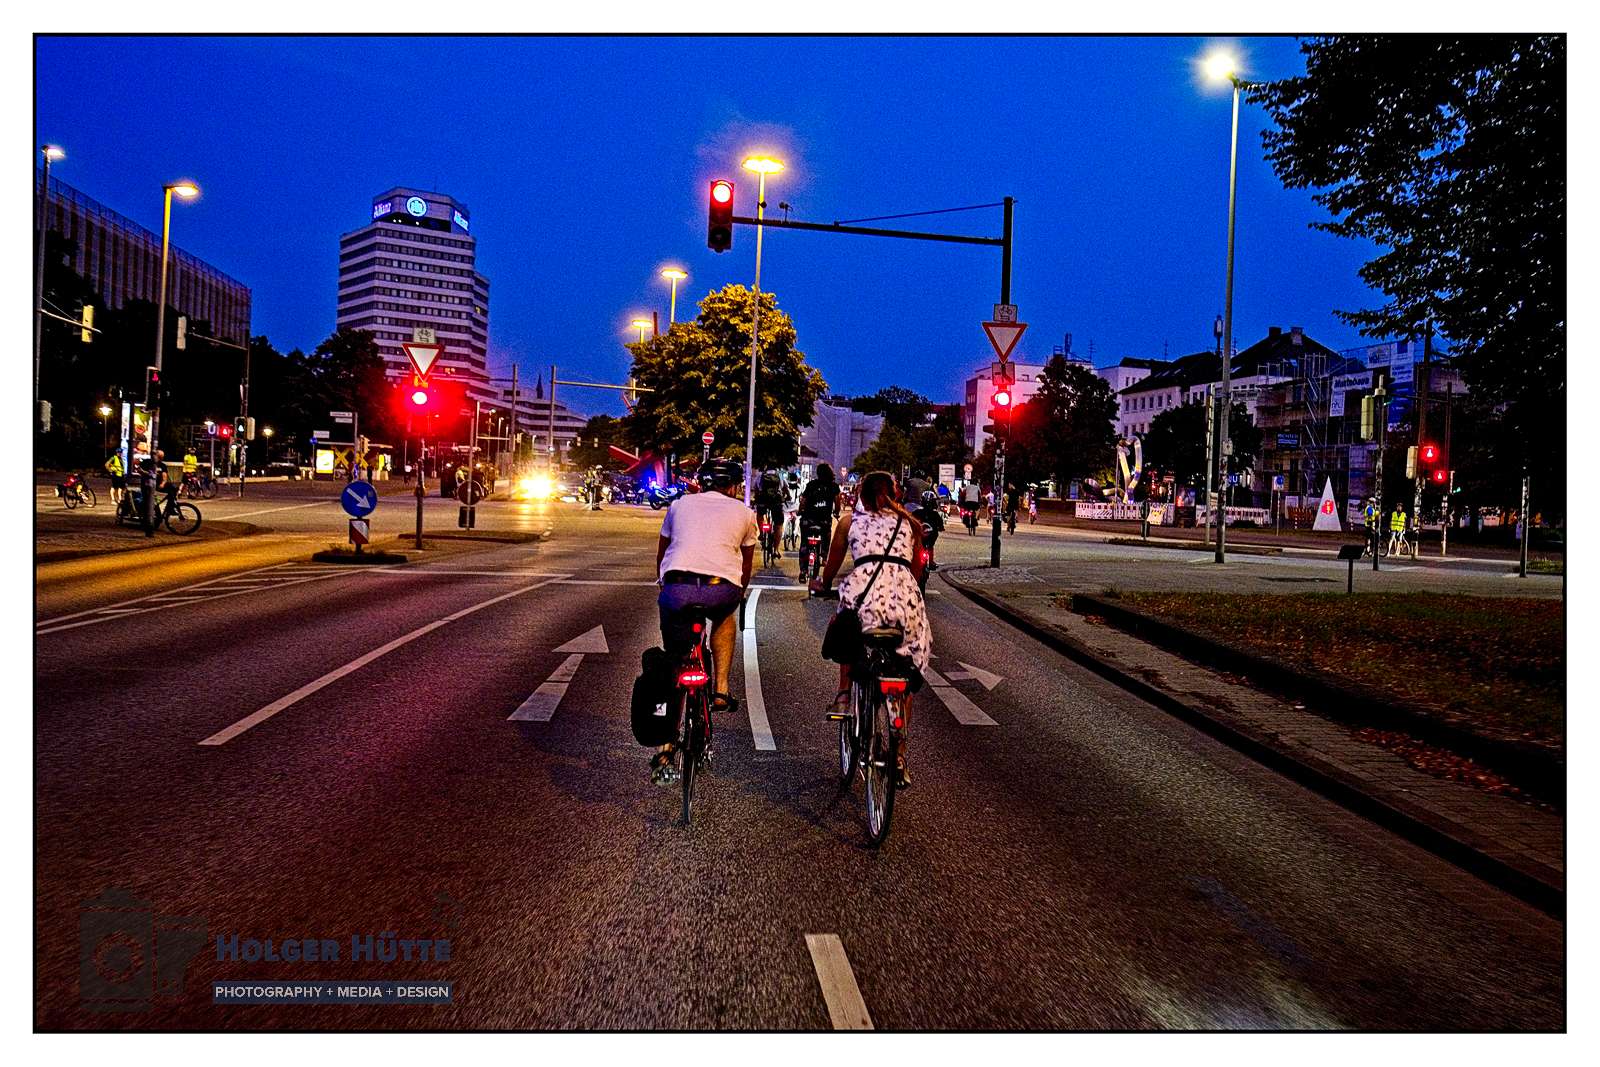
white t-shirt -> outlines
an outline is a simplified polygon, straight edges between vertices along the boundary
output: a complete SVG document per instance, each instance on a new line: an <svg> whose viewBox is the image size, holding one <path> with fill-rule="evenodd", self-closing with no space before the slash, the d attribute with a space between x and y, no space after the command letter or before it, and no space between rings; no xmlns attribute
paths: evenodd
<svg viewBox="0 0 1600 1067"><path fill-rule="evenodd" d="M670 571L684 571L719 577L739 584L743 575L742 548L756 545L760 541L755 513L740 501L720 492L708 491L682 497L669 506L660 533L670 541L661 563L661 576Z"/></svg>

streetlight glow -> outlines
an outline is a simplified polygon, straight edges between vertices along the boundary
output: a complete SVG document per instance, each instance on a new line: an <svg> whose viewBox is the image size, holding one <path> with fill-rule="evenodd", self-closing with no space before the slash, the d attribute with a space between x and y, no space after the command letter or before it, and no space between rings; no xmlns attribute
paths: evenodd
<svg viewBox="0 0 1600 1067"><path fill-rule="evenodd" d="M52 162L56 162L67 157L64 149L57 145L49 144L41 145L41 150L46 158Z"/></svg>
<svg viewBox="0 0 1600 1067"><path fill-rule="evenodd" d="M1203 70L1208 81L1219 84L1233 81L1239 70L1239 63L1235 55L1225 50L1219 50L1208 55L1202 62Z"/></svg>
<svg viewBox="0 0 1600 1067"><path fill-rule="evenodd" d="M663 269L660 273L662 277L676 281L686 279L688 276L686 272L680 269L671 267Z"/></svg>
<svg viewBox="0 0 1600 1067"><path fill-rule="evenodd" d="M635 328L642 330L650 328L652 324L651 320L642 318L636 318L631 321L630 325Z"/></svg>
<svg viewBox="0 0 1600 1067"><path fill-rule="evenodd" d="M108 405L101 404L97 410L103 417L109 417L113 409Z"/></svg>
<svg viewBox="0 0 1600 1067"><path fill-rule="evenodd" d="M747 158L742 163L743 168L759 174L774 174L784 170L784 164L777 160L767 157L756 156Z"/></svg>
<svg viewBox="0 0 1600 1067"><path fill-rule="evenodd" d="M175 194L185 199L193 199L201 193L197 184L188 180L180 180L165 187Z"/></svg>

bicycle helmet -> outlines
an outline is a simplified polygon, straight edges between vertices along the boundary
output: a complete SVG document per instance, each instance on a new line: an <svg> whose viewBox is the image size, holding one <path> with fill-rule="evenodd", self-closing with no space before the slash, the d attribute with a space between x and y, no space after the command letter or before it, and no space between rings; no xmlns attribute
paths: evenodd
<svg viewBox="0 0 1600 1067"><path fill-rule="evenodd" d="M924 505L931 506L936 506L938 502L938 494L932 490L925 490L921 495L921 501Z"/></svg>
<svg viewBox="0 0 1600 1067"><path fill-rule="evenodd" d="M698 473L698 480L703 488L722 490L736 484L742 485L744 473L742 464L731 460L719 458L711 460L702 466Z"/></svg>

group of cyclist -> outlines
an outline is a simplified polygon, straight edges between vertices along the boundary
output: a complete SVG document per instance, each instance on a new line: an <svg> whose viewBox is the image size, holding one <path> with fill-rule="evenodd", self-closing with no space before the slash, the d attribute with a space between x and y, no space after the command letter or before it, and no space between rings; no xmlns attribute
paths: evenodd
<svg viewBox="0 0 1600 1067"><path fill-rule="evenodd" d="M753 574L755 551L764 536L777 536L789 501L782 478L769 470L757 481L753 510L742 504L743 467L733 460L717 459L704 464L699 474L702 492L681 497L669 507L660 531L657 555L660 620L664 650L675 663L695 647L699 625L709 625L713 664L712 714L727 713L738 706L728 689L737 626L736 611ZM864 629L894 627L904 633L896 652L919 679L931 653L931 634L920 581L929 557L923 552L925 516L938 502L924 500L914 514L900 501L901 489L893 475L878 470L863 477L851 508L843 508L844 495L830 467L824 463L792 504L802 534L820 534L819 543L827 545L825 560L808 579L812 593L826 592L842 567L847 551L856 565L839 589L840 611L854 609ZM672 743L657 750L651 762L652 779L662 785L671 781ZM849 700L851 664L841 664L836 708ZM903 732L895 763L899 788L908 787Z"/></svg>

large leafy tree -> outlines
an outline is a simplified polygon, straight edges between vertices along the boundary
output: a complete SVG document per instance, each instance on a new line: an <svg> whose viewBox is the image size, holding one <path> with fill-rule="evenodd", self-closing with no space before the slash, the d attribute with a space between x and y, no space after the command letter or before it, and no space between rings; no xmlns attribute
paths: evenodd
<svg viewBox="0 0 1600 1067"><path fill-rule="evenodd" d="M1303 45L1305 75L1250 87L1250 99L1265 106L1278 127L1263 134L1268 158L1286 187L1312 188L1333 219L1313 224L1335 234L1374 241L1383 251L1361 269L1361 277L1387 297L1381 306L1340 313L1369 336L1421 337L1431 322L1457 355L1486 432L1512 453L1513 466L1543 472L1555 506L1564 482L1563 449L1548 444L1565 440L1565 40L1562 36L1502 35L1348 35L1308 39Z"/></svg>
<svg viewBox="0 0 1600 1067"><path fill-rule="evenodd" d="M871 445L856 458L851 468L855 472L862 475L875 470L887 471L899 478L903 468L912 466L916 458L909 436L895 425L886 422L881 432Z"/></svg>
<svg viewBox="0 0 1600 1067"><path fill-rule="evenodd" d="M852 406L856 410L868 415L883 415L886 426L893 426L908 436L916 430L934 406L926 396L901 386L890 386L879 390L876 394L856 400Z"/></svg>
<svg viewBox="0 0 1600 1067"><path fill-rule="evenodd" d="M961 408L957 405L945 405L938 408L930 425L918 425L908 436L913 457L911 464L914 471L930 478L937 478L939 464L954 464L959 469L971 454L963 430Z"/></svg>
<svg viewBox="0 0 1600 1067"><path fill-rule="evenodd" d="M623 441L623 421L608 414L596 414L587 421L570 453L571 461L582 468L599 466L615 470L623 468L623 464L612 457L607 446Z"/></svg>
<svg viewBox="0 0 1600 1067"><path fill-rule="evenodd" d="M1206 477L1206 424L1204 403L1193 403L1166 409L1156 415L1143 439L1143 456L1147 467L1174 475L1178 485L1203 487ZM1233 473L1253 470L1261 447L1261 431L1254 423L1245 404L1236 402L1232 406L1229 419L1229 434L1234 446L1228 469Z"/></svg>
<svg viewBox="0 0 1600 1067"><path fill-rule="evenodd" d="M1014 412L1007 481L1018 481L1011 473L1012 469L1034 481L1053 476L1061 487L1104 466L1115 444L1114 421L1118 408L1108 383L1087 367L1055 355L1046 363L1036 394Z"/></svg>
<svg viewBox="0 0 1600 1067"><path fill-rule="evenodd" d="M709 429L715 434L712 453L743 459L750 372L751 331L755 297L751 290L733 283L704 297L696 320L674 324L667 333L627 346L634 355L633 377L638 385L654 391L641 393L632 413L625 419L627 436L636 446L675 450L680 454L699 454L701 433ZM788 466L798 460L798 433L812 422L816 403L826 391L826 383L796 346L796 329L771 292L761 293L760 357L757 370L756 465Z"/></svg>

